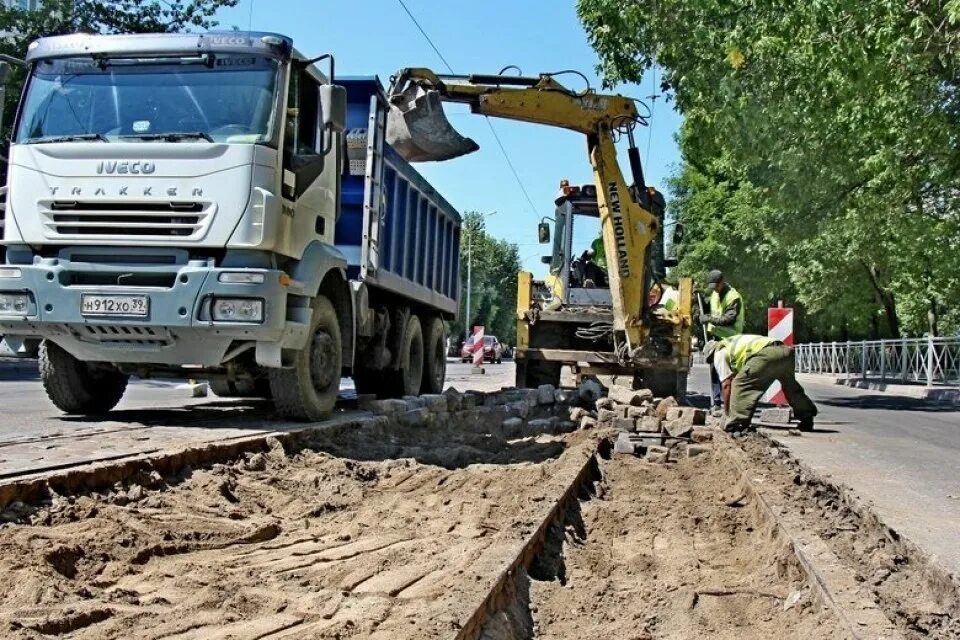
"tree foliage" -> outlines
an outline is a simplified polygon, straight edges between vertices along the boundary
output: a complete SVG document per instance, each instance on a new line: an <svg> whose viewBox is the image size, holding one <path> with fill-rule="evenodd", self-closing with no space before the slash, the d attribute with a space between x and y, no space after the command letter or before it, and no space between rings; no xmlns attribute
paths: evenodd
<svg viewBox="0 0 960 640"><path fill-rule="evenodd" d="M516 332L515 317L517 286L517 274L522 269L517 245L493 237L486 232L483 214L476 212L466 212L463 216L460 256L461 262L461 280L463 287L461 304L466 305L466 297L468 258L472 253L471 298L470 319L472 325L484 325L486 333L498 336L501 342L514 346ZM458 321L451 325L451 336L463 336L467 319L464 311Z"/></svg>
<svg viewBox="0 0 960 640"><path fill-rule="evenodd" d="M682 271L695 274L720 266L747 297L753 315L777 298L801 307L807 336L827 339L956 331L960 323L958 269L960 265L960 67L956 53L960 38L960 0L924 3L917 0L818 0L790 3L771 0L640 0L625 4L616 0L578 0L578 11L601 61L599 69L607 82L638 82L654 62L664 69L663 86L685 118L679 140L684 162L671 183L673 215L685 223L687 234L680 248Z"/></svg>

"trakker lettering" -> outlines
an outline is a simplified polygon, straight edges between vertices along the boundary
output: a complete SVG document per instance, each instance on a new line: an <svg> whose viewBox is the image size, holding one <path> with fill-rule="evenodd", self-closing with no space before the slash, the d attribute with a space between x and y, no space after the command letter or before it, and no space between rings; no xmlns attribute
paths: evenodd
<svg viewBox="0 0 960 640"><path fill-rule="evenodd" d="M629 261L627 252L626 233L623 217L621 211L619 194L616 182L610 182L608 186L609 200L609 206L612 216L617 249L617 261L621 278L630 278L630 273Z"/></svg>

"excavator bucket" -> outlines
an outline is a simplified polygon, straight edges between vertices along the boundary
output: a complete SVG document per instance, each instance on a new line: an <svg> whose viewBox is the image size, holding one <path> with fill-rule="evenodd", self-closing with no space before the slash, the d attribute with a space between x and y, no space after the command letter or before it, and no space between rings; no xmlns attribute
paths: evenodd
<svg viewBox="0 0 960 640"><path fill-rule="evenodd" d="M448 121L442 107L442 102L438 93L434 90L428 90L412 85L406 88L395 101L391 101L389 114L387 118L386 135L387 142L396 149L403 158L411 162L442 161L451 159L477 151L479 147L474 141L459 134Z"/></svg>

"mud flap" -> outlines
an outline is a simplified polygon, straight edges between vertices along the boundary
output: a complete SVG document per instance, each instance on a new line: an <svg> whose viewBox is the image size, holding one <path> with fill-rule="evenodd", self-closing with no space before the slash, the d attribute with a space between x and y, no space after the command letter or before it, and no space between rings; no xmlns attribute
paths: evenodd
<svg viewBox="0 0 960 640"><path fill-rule="evenodd" d="M405 159L411 162L442 161L451 159L477 151L479 147L476 142L459 134L448 121L442 107L442 101L436 91L411 86L404 90L399 99L390 105L386 129L386 140Z"/></svg>

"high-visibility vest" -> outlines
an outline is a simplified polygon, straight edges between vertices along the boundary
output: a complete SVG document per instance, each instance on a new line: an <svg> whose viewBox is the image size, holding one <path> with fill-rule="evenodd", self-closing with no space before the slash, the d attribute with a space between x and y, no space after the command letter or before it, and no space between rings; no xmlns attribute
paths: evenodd
<svg viewBox="0 0 960 640"><path fill-rule="evenodd" d="M717 348L727 350L727 359L733 371L738 372L742 370L749 358L773 342L773 339L766 336L747 334L741 334L720 340Z"/></svg>
<svg viewBox="0 0 960 640"><path fill-rule="evenodd" d="M596 239L592 242L591 247L594 252L594 257L593 259L595 264L602 269L606 269L607 265L605 257L605 249L602 237Z"/></svg>
<svg viewBox="0 0 960 640"><path fill-rule="evenodd" d="M731 337L735 335L742 334L744 326L745 314L745 308L740 295L734 288L728 286L727 290L722 298L715 290L711 295L710 302L710 314L713 316L720 316L727 307L736 300L741 300L741 303L738 315L733 326L728 326L720 327L710 323L707 328L708 332L713 336L719 339Z"/></svg>

